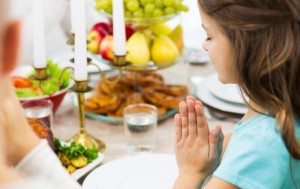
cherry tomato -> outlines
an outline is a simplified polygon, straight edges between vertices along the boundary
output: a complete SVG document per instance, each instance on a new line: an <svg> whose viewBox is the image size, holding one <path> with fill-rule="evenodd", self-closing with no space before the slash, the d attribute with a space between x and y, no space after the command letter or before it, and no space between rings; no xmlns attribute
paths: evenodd
<svg viewBox="0 0 300 189"><path fill-rule="evenodd" d="M19 88L27 88L32 87L32 81L29 79L17 76L12 76L14 77L11 77L12 82L14 86L14 87Z"/></svg>

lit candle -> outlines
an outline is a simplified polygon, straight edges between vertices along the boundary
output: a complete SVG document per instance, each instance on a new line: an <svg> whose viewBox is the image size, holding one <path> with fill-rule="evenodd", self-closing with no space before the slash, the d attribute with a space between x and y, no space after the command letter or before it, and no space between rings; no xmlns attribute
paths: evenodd
<svg viewBox="0 0 300 189"><path fill-rule="evenodd" d="M83 81L87 79L87 55L86 48L87 50L86 39L86 21L85 4L85 0L73 0L71 1L72 5L71 6L73 10L72 11L72 17L73 29L75 36L75 54L74 73L74 77L76 81Z"/></svg>
<svg viewBox="0 0 300 189"><path fill-rule="evenodd" d="M114 53L115 55L120 56L126 55L126 41L125 28L124 11L123 4L123 0L113 0L113 27L114 49Z"/></svg>
<svg viewBox="0 0 300 189"><path fill-rule="evenodd" d="M37 68L45 68L46 66L46 60L47 62L46 53L45 39L44 28L44 24L43 7L42 2L44 1L38 0L33 0L33 42L34 62L34 67Z"/></svg>

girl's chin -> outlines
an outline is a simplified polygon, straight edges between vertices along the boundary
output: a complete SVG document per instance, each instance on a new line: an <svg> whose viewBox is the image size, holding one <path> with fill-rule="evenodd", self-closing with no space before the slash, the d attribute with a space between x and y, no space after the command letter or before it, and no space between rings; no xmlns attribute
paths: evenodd
<svg viewBox="0 0 300 189"><path fill-rule="evenodd" d="M218 77L219 81L223 84L237 84L237 82L236 82L231 78L227 77L222 74L219 74L218 72Z"/></svg>

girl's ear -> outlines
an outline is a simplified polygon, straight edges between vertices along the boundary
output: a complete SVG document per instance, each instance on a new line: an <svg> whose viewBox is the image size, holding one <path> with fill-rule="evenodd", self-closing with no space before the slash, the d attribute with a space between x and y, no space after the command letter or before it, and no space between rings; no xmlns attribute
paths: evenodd
<svg viewBox="0 0 300 189"><path fill-rule="evenodd" d="M15 67L18 61L20 37L20 23L17 21L13 22L11 22L4 28L3 35L3 41L2 48L3 46L2 57L2 61L1 59L2 65L2 70L3 74L9 74Z"/></svg>

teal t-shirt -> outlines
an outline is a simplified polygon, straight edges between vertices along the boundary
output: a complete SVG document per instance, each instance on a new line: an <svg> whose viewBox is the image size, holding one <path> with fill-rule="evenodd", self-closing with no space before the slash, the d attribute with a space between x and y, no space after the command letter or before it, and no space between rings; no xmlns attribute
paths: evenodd
<svg viewBox="0 0 300 189"><path fill-rule="evenodd" d="M259 115L236 125L226 151L223 157L220 165L214 173L214 176L243 189L300 189L300 161L291 158L279 131L277 121L272 117L265 115ZM298 139L300 139L300 125L298 120L296 127L296 134Z"/></svg>

